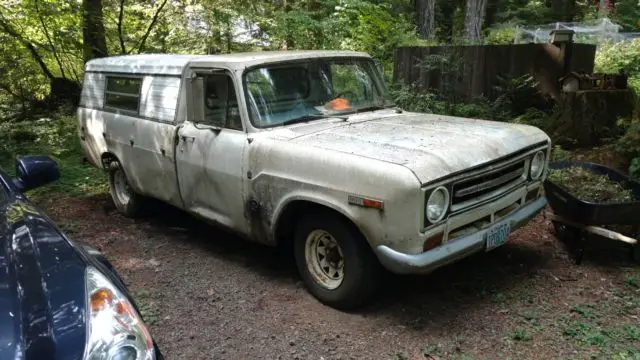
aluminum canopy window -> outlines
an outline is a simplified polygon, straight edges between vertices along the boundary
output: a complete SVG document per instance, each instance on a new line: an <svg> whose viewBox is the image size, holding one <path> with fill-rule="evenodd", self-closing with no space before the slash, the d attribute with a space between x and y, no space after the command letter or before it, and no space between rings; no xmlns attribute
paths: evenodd
<svg viewBox="0 0 640 360"><path fill-rule="evenodd" d="M142 78L116 77L107 76L105 92L105 107L137 113L139 109L140 97L140 93L142 82Z"/></svg>

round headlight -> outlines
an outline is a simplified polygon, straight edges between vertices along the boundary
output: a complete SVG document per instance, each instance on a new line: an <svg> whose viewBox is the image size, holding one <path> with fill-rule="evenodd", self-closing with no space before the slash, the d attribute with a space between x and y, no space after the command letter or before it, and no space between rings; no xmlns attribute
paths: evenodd
<svg viewBox="0 0 640 360"><path fill-rule="evenodd" d="M445 187L439 187L432 192L429 197L426 206L425 210L427 215L427 219L432 223L435 223L441 220L445 215L448 208L449 200L449 193Z"/></svg>
<svg viewBox="0 0 640 360"><path fill-rule="evenodd" d="M535 180L539 178L543 174L545 162L545 155L543 151L538 151L534 156L531 161L530 170L530 175L531 179Z"/></svg>

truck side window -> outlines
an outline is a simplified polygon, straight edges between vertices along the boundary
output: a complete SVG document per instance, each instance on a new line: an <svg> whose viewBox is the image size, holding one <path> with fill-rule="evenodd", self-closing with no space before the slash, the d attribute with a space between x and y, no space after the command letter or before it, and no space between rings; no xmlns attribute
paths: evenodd
<svg viewBox="0 0 640 360"><path fill-rule="evenodd" d="M134 112L138 112L140 100L140 92L142 81L140 78L116 77L107 76L105 94L105 107Z"/></svg>
<svg viewBox="0 0 640 360"><path fill-rule="evenodd" d="M204 108L205 124L229 129L242 130L242 126L236 94L232 79L227 75L223 74L205 75Z"/></svg>

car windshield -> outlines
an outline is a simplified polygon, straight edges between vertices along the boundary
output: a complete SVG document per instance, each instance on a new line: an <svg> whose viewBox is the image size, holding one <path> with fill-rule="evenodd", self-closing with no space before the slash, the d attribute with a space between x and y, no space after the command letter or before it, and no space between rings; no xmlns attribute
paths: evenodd
<svg viewBox="0 0 640 360"><path fill-rule="evenodd" d="M245 73L244 80L247 90L249 111L253 125L259 128L278 126L336 116L338 117L358 112L394 106L390 100L375 64L371 59L334 59L315 59L299 62L269 65L252 69Z"/></svg>

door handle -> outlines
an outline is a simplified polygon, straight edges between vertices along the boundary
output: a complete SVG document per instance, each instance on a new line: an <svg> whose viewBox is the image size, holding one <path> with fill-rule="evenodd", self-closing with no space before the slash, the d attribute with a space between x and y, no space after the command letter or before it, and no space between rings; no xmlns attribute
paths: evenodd
<svg viewBox="0 0 640 360"><path fill-rule="evenodd" d="M132 139L129 140L131 146L135 145L134 144L134 140Z"/></svg>
<svg viewBox="0 0 640 360"><path fill-rule="evenodd" d="M187 140L190 140L192 143L195 142L195 137L193 136L183 136L185 135L181 136L181 137L183 141L183 142L187 142Z"/></svg>

